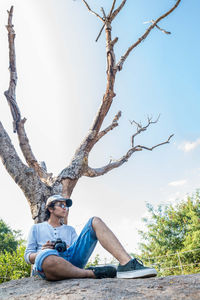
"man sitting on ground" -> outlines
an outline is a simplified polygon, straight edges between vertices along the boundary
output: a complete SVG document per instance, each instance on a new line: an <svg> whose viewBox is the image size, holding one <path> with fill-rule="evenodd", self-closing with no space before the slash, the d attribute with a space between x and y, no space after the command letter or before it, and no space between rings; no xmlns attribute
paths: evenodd
<svg viewBox="0 0 200 300"><path fill-rule="evenodd" d="M47 199L46 206L46 214L48 221L33 225L29 234L28 241L25 253L25 259L27 263L34 264L33 269L33 274L38 274L41 278L49 280L60 280L70 278L112 278L116 276L119 278L139 278L157 276L156 269L146 267L135 258L132 258L126 251L113 233L99 217L90 218L78 238L74 228L65 224L61 225L61 220L66 217L67 211L72 204L72 200L64 198L60 195L53 195ZM111 266L96 267L84 268L98 241L110 253L119 261L119 265L117 269ZM61 245L55 241L60 238L62 241Z"/></svg>

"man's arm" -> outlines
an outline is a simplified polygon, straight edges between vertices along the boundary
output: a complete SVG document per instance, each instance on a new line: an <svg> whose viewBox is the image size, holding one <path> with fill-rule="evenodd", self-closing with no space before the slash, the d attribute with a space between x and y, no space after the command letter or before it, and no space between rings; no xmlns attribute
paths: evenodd
<svg viewBox="0 0 200 300"><path fill-rule="evenodd" d="M30 230L28 237L27 245L26 248L24 256L25 260L28 264L34 263L36 255L37 255L37 246L36 233L36 229L35 225L33 225Z"/></svg>
<svg viewBox="0 0 200 300"><path fill-rule="evenodd" d="M54 249L54 243L50 242L52 241L48 241L42 246L42 250L47 249ZM34 252L36 253L30 253L29 256L29 260L31 264L34 264L36 257L38 253L39 252Z"/></svg>

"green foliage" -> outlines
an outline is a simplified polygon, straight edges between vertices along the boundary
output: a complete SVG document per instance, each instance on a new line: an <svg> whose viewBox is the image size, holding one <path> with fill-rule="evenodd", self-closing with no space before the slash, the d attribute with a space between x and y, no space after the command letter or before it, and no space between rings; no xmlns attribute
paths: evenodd
<svg viewBox="0 0 200 300"><path fill-rule="evenodd" d="M100 256L101 255L97 254L94 259L93 261L89 261L86 266L85 268L88 268L89 267L98 265L100 261Z"/></svg>
<svg viewBox="0 0 200 300"><path fill-rule="evenodd" d="M19 279L25 277L29 277L30 275L30 265L27 264L24 259L25 246L24 245L20 245L17 249L17 250L11 253L6 251L4 253L0 254L0 283L11 280Z"/></svg>
<svg viewBox="0 0 200 300"><path fill-rule="evenodd" d="M11 252L16 251L17 247L20 242L19 238L20 236L20 231L11 230L11 229L1 218L0 220L0 253Z"/></svg>
<svg viewBox="0 0 200 300"><path fill-rule="evenodd" d="M145 242L140 244L141 253L141 257L146 264L155 264L159 267L161 275L178 274L186 274L200 272L200 194L198 190L194 195L190 197L188 196L186 201L182 201L175 205L170 205L166 206L160 205L156 211L152 206L148 204L148 210L151 216L149 219L142 220L146 223L147 232L138 231Z"/></svg>
<svg viewBox="0 0 200 300"><path fill-rule="evenodd" d="M0 218L0 283L11 280L30 276L30 265L27 264L24 259L24 255L25 247L22 240L20 239L21 235L20 231L13 230Z"/></svg>

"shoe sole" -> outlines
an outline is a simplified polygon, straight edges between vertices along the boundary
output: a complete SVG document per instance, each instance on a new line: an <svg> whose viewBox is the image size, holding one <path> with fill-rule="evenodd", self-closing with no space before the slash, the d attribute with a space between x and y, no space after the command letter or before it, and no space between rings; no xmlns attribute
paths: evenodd
<svg viewBox="0 0 200 300"><path fill-rule="evenodd" d="M122 279L127 279L144 278L153 277L157 276L157 273L155 269L150 269L146 270L131 271L121 272L117 272L117 278Z"/></svg>

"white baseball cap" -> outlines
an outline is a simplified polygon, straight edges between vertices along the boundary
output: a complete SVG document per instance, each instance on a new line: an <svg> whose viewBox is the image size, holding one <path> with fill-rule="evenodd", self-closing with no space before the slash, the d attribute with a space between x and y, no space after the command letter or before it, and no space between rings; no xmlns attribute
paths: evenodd
<svg viewBox="0 0 200 300"><path fill-rule="evenodd" d="M72 205L72 200L68 198L65 198L58 194L57 195L53 195L48 198L46 203L46 207L48 207L52 202L57 201L61 201L65 202L67 207L71 207Z"/></svg>

